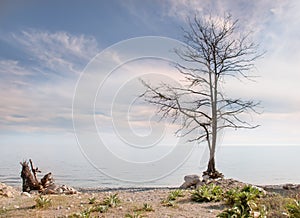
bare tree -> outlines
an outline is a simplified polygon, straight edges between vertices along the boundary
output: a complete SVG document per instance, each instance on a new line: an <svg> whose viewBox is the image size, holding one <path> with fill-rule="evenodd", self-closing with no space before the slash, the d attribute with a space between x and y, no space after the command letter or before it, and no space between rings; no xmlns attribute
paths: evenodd
<svg viewBox="0 0 300 218"><path fill-rule="evenodd" d="M158 106L159 112L162 118L171 117L174 122L180 118L182 122L180 127L177 132L182 136L191 135L190 141L207 142L210 154L207 169L203 174L213 178L224 176L216 170L215 163L215 154L217 142L218 132L225 128L233 128L237 129L244 128L252 129L257 127L257 125L251 125L244 117L244 113L254 112L258 103L253 101L245 101L241 99L234 99L227 97L221 89L222 85L227 77L233 77L239 79L251 79L249 72L254 66L254 61L259 57L257 45L253 43L250 38L250 34L243 34L239 31L238 24L238 20L233 20L231 15L227 15L220 19L215 19L211 16L207 18L195 16L194 18L188 20L188 30L183 30L186 47L174 50L187 65L176 64L176 68L185 78L182 86L176 86L164 83L154 86L148 81L142 80L143 85L147 88L141 96L148 102Z"/></svg>

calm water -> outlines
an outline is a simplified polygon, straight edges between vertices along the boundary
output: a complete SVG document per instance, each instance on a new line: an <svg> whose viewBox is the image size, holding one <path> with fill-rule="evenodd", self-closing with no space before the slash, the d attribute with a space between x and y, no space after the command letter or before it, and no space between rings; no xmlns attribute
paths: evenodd
<svg viewBox="0 0 300 218"><path fill-rule="evenodd" d="M34 146L28 147L8 147L1 148L0 161L0 181L15 186L21 186L20 172L21 168L19 162L28 158L32 158L34 162L42 171L40 177L46 173L51 171L55 179L58 184L66 184L77 187L109 187L132 186L177 186L182 183L184 175L197 173L200 174L206 169L207 151L205 147L197 147L187 161L178 169L170 175L162 179L154 181L150 183L136 184L119 181L106 176L91 166L81 153L77 146L53 147L48 147L41 149ZM218 149L216 157L218 169L228 178L234 178L246 182L258 184L300 183L300 171L299 173L300 160L299 156L300 152L300 146L261 146L251 147L223 146ZM134 168L131 172L123 172L126 173L134 173Z"/></svg>

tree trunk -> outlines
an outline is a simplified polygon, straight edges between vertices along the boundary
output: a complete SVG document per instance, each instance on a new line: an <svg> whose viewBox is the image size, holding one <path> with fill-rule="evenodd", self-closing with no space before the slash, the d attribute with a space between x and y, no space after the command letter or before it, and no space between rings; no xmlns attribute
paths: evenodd
<svg viewBox="0 0 300 218"><path fill-rule="evenodd" d="M215 158L214 157L210 157L210 159L208 163L207 171L206 171L208 174L209 175L215 172L216 171L215 166Z"/></svg>
<svg viewBox="0 0 300 218"><path fill-rule="evenodd" d="M224 177L223 174L217 171L215 165L215 153L216 152L212 151L210 153L210 158L208 164L207 170L204 172L203 173L204 177L206 174L209 178L214 179L218 178L222 178Z"/></svg>

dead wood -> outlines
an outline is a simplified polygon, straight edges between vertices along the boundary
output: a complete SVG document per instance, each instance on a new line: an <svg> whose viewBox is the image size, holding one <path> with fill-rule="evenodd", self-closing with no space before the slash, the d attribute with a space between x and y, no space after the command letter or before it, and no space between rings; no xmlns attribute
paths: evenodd
<svg viewBox="0 0 300 218"><path fill-rule="evenodd" d="M23 183L22 188L23 192L29 192L32 190L41 190L41 187L36 176L36 172L40 172L37 167L35 170L33 166L31 159L30 162L32 171L30 171L29 164L27 161L21 162L20 163L22 167L21 176Z"/></svg>
<svg viewBox="0 0 300 218"><path fill-rule="evenodd" d="M25 161L20 163L22 166L21 177L23 181L23 186L22 188L23 192L29 192L32 190L36 190L40 192L38 193L45 194L74 194L78 192L73 188L65 185L60 186L55 184L51 172L44 175L40 181L39 181L37 177L37 173L41 173L41 172L38 168L38 167L35 168L31 159L29 159L29 162ZM30 168L29 166L30 163Z"/></svg>

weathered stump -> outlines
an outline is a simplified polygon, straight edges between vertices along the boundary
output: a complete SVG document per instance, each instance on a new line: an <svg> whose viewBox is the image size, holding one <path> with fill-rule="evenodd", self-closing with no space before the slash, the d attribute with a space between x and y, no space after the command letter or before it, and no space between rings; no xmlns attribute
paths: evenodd
<svg viewBox="0 0 300 218"><path fill-rule="evenodd" d="M23 192L29 192L32 190L41 190L41 187L39 181L37 180L36 173L39 172L38 168L33 168L33 165L31 160L29 160L31 165L31 169L30 171L29 164L27 161L21 162L20 163L22 166L21 176L23 183L22 188Z"/></svg>
<svg viewBox="0 0 300 218"><path fill-rule="evenodd" d="M21 177L23 181L23 183L22 188L23 192L29 192L33 190L37 190L39 192L43 194L74 194L78 192L73 188L65 185L60 186L55 184L51 172L46 174L43 178L39 181L36 174L41 172L38 168L34 168L34 167L32 162L30 158L29 163L26 161L22 162L19 163L22 165ZM31 169L30 171L29 164L30 163Z"/></svg>

